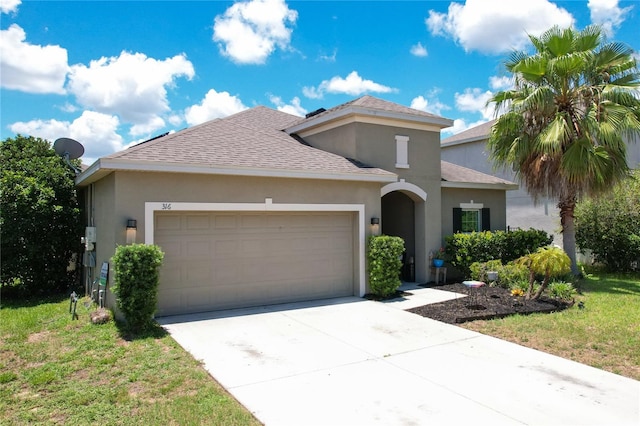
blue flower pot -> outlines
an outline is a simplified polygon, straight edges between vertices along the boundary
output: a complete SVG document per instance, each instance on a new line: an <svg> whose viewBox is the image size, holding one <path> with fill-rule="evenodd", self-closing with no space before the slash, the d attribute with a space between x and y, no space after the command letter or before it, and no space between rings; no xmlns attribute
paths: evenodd
<svg viewBox="0 0 640 426"><path fill-rule="evenodd" d="M444 264L444 260L442 259L433 259L433 265L436 267L442 267Z"/></svg>

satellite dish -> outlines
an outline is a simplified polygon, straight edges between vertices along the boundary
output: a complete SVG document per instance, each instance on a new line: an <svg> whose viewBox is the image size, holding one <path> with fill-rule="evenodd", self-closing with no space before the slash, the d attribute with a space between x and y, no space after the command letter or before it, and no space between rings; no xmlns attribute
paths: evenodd
<svg viewBox="0 0 640 426"><path fill-rule="evenodd" d="M84 148L82 144L75 140L70 138L58 138L54 143L53 147L55 152L63 158L65 162L69 167L73 169L77 176L81 171L73 165L70 160L80 158L84 153Z"/></svg>
<svg viewBox="0 0 640 426"><path fill-rule="evenodd" d="M58 155L62 156L68 159L76 159L81 157L84 153L84 148L82 144L75 140L70 138L58 138L54 143L53 147L55 151Z"/></svg>

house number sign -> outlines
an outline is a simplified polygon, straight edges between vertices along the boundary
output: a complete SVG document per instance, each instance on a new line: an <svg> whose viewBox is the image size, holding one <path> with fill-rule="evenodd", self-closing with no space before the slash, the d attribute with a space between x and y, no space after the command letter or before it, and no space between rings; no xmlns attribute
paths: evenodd
<svg viewBox="0 0 640 426"><path fill-rule="evenodd" d="M162 206L162 210L171 210L172 208L171 203L163 203Z"/></svg>

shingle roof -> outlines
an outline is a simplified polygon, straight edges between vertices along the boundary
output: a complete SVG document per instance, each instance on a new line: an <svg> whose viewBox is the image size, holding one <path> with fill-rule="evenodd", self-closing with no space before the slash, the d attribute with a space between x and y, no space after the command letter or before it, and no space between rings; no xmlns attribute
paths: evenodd
<svg viewBox="0 0 640 426"><path fill-rule="evenodd" d="M442 127L448 127L452 125L453 121L440 116L391 102L371 96L366 95L356 99L342 104L307 118L303 118L289 125L288 128L293 128L307 124L312 124L315 122L322 121L328 117L339 115L342 113L346 113L350 110L357 109L358 111L369 110L375 112L387 113L397 117L402 116L406 119L413 119L416 121L428 121L432 123L440 125Z"/></svg>
<svg viewBox="0 0 640 426"><path fill-rule="evenodd" d="M463 143L464 142L468 142L486 139L488 138L492 127L496 120L491 120L491 121L484 123L466 130L450 137L446 138L441 141L441 144L449 144L455 142Z"/></svg>
<svg viewBox="0 0 640 426"><path fill-rule="evenodd" d="M495 184L512 186L516 183L490 175L471 169L451 163L445 161L441 161L441 172L442 180L448 182L462 183L479 184Z"/></svg>
<svg viewBox="0 0 640 426"><path fill-rule="evenodd" d="M394 178L396 174L377 168L362 168L343 157L302 144L291 136L281 130L300 118L262 106L258 106L222 119L217 119L162 137L150 141L110 155L103 158L109 160L122 160L140 163L161 163L165 165L187 165L243 169L297 172L363 176L374 176Z"/></svg>

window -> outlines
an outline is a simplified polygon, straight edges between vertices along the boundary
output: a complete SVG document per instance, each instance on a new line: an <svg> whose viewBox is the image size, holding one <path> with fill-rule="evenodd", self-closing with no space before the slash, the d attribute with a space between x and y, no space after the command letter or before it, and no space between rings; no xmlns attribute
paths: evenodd
<svg viewBox="0 0 640 426"><path fill-rule="evenodd" d="M490 230L490 208L484 208L483 204L475 203L461 203L459 208L453 208L453 232L463 232L467 233L485 231Z"/></svg>
<svg viewBox="0 0 640 426"><path fill-rule="evenodd" d="M395 139L396 141L396 168L409 168L408 159L408 146L409 136L402 136L396 135Z"/></svg>
<svg viewBox="0 0 640 426"><path fill-rule="evenodd" d="M476 209L472 210L468 210L462 209L461 228L461 232L477 232L481 230L481 219L480 210Z"/></svg>

